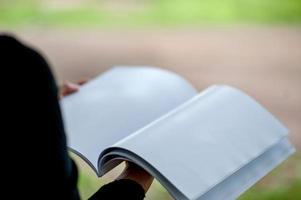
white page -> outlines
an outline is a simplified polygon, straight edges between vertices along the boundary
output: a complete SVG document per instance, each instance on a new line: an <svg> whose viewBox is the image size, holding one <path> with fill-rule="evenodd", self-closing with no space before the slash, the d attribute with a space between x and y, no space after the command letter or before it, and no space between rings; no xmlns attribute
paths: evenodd
<svg viewBox="0 0 301 200"><path fill-rule="evenodd" d="M114 145L115 147L128 150L147 162L158 171L174 186L189 199L197 199L243 167L258 157L274 145L281 141L287 135L288 131L284 126L260 105L243 93L233 88L225 86L215 86L208 89L188 102L147 126Z"/></svg>
<svg viewBox="0 0 301 200"><path fill-rule="evenodd" d="M278 165L294 152L295 150L288 140L289 138L285 137L269 149L246 165L241 168L233 174L220 183L216 185L201 196L198 200L214 200L218 199L229 200L234 200L259 180L270 171Z"/></svg>
<svg viewBox="0 0 301 200"><path fill-rule="evenodd" d="M196 91L191 85L178 75L161 69L146 67L118 67L110 70L82 86L78 92L64 98L61 102L64 120L68 141L68 146L87 161L96 171L99 154L106 148L139 129L196 95Z"/></svg>
<svg viewBox="0 0 301 200"><path fill-rule="evenodd" d="M285 137L268 149L265 152L249 162L238 170L221 180L216 184L206 190L206 192L202 193L197 197L193 199L199 200L215 200L219 199L226 200L233 200L240 196L244 192L269 172L283 161L295 151L294 147L292 146L287 137ZM184 194L159 171L155 168L149 163L142 158L138 156L134 153L121 148L114 147L106 150L108 151L103 155L100 164L102 174L106 172L107 168L111 169L117 164L111 161L113 161L117 158L119 160L129 160L134 162L141 166L156 178L167 190L175 199L183 200L188 198ZM108 166L112 164L114 166ZM120 163L120 161L116 163Z"/></svg>

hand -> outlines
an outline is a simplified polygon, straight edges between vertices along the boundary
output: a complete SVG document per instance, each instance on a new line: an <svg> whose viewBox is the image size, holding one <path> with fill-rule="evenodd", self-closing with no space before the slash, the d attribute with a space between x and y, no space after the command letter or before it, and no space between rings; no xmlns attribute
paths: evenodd
<svg viewBox="0 0 301 200"><path fill-rule="evenodd" d="M150 187L154 179L149 173L142 168L135 164L131 162L126 161L126 166L124 170L119 176L117 179L129 179L134 181L141 185L146 193ZM62 98L78 91L81 85L85 84L88 80L84 80L76 83L68 82L66 82L61 86L60 91L60 98Z"/></svg>
<svg viewBox="0 0 301 200"><path fill-rule="evenodd" d="M129 179L134 181L141 185L146 193L150 187L154 179L149 173L142 168L135 164L131 162L126 161L126 166L124 170L117 179Z"/></svg>
<svg viewBox="0 0 301 200"><path fill-rule="evenodd" d="M82 80L76 83L74 83L67 81L60 87L60 96L59 94L60 99L64 97L74 93L78 91L81 85L85 84L88 80Z"/></svg>

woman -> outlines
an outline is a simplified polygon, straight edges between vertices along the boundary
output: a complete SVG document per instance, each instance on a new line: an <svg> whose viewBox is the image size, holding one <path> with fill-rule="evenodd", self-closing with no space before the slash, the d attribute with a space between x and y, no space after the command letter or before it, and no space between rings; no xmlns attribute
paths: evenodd
<svg viewBox="0 0 301 200"><path fill-rule="evenodd" d="M2 141L5 141L12 150L5 152L2 159L4 168L3 171L9 176L2 179L6 184L5 188L8 195L16 199L80 199L77 187L77 181L78 175L76 165L68 155L66 144L66 140L61 113L58 100L58 93L55 81L48 65L44 58L36 51L24 45L11 36L2 35L0 38L0 59L2 71L2 79L6 80L2 92L6 97L2 99L4 107L9 109L2 109L2 113L5 119L3 125L3 130L7 130L2 136ZM90 199L143 199L153 180L153 177L141 168L131 163L127 163L126 167L122 174L114 181L100 188ZM77 91L79 88L77 84L68 83L62 88L61 95L64 96ZM13 188L13 192L9 191Z"/></svg>

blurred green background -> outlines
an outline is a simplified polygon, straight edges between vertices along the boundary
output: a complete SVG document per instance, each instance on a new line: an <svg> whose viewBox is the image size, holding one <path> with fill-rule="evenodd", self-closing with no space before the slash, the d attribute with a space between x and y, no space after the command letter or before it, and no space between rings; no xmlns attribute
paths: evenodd
<svg viewBox="0 0 301 200"><path fill-rule="evenodd" d="M205 24L236 23L300 23L301 17L301 0L200 0L105 0L88 0L84 1L76 0L73 1L69 0L28 0L24 1L20 0L1 0L0 17L0 24L12 26L27 26L32 24L50 26L97 26L146 26L165 26Z"/></svg>
<svg viewBox="0 0 301 200"><path fill-rule="evenodd" d="M294 200L301 199L301 155L300 150L301 92L301 33L300 29L301 17L301 0L25 0L0 0L0 31L13 32L26 41L32 43L48 55L60 82L65 79L76 80L82 77L92 77L107 69L109 65L122 64L137 64L156 65L176 72L184 76L200 89L217 82L227 83L238 86L254 96L282 120L294 133L291 138L297 147L298 152L240 197L241 200ZM97 178L93 171L78 156L72 155L80 168L79 189L84 200L102 185L114 179L122 169L121 165L101 179ZM147 195L147 199L172 199L167 191L156 181Z"/></svg>

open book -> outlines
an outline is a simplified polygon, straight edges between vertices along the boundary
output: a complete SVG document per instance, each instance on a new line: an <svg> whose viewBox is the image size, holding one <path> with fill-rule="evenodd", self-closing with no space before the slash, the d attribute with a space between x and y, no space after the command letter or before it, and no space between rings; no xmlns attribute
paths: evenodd
<svg viewBox="0 0 301 200"><path fill-rule="evenodd" d="M178 75L161 69L146 67L116 67L104 73L82 86L80 91L65 98L61 102L68 140L68 145L70 149L81 157L94 169L98 176L102 176L124 160L132 161L146 170L156 178L169 192L176 199L221 199L225 200L234 199L260 179L294 152L294 148L287 139L288 130L271 114L264 108L244 93L232 87L224 85L213 85L199 94L194 87Z"/></svg>

